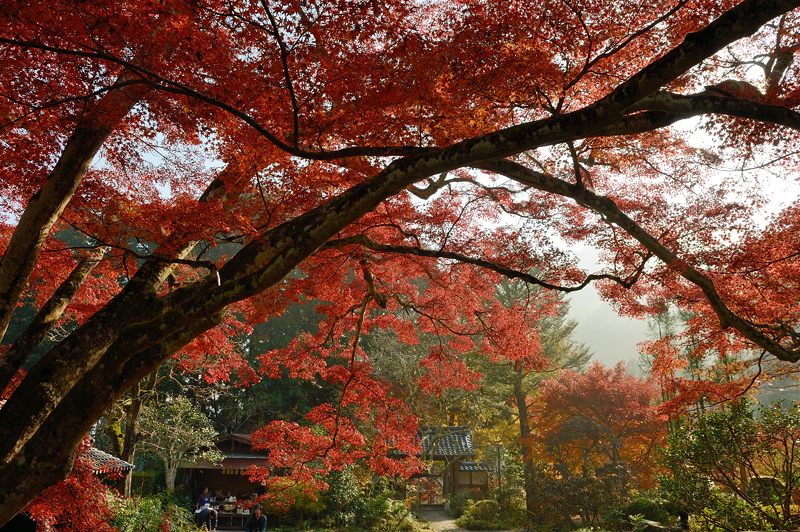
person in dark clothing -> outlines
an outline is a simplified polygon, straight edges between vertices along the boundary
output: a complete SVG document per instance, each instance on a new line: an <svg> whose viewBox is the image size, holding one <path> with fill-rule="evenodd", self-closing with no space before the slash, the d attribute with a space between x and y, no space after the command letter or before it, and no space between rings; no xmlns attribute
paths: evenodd
<svg viewBox="0 0 800 532"><path fill-rule="evenodd" d="M207 525L205 526L210 527L212 518L216 517L216 511L211 507L212 499L206 486L199 496L195 505L195 521L198 526Z"/></svg>
<svg viewBox="0 0 800 532"><path fill-rule="evenodd" d="M256 505L251 508L251 513L250 517L247 522L246 528L246 532L265 532L267 524L267 519L265 515L263 515L260 506Z"/></svg>

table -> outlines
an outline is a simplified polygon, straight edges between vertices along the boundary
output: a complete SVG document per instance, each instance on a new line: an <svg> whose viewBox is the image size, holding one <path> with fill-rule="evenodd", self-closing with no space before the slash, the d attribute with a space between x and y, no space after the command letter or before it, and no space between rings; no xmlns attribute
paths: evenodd
<svg viewBox="0 0 800 532"><path fill-rule="evenodd" d="M218 511L217 526L237 526L241 529L244 529L246 523L250 516L249 514L241 514L233 512Z"/></svg>

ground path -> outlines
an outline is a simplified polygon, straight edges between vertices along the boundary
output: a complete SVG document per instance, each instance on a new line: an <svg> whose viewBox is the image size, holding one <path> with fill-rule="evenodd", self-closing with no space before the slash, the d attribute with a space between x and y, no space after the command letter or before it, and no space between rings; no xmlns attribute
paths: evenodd
<svg viewBox="0 0 800 532"><path fill-rule="evenodd" d="M420 508L421 516L429 521L431 527L434 532L467 532L466 529L457 526L454 519L445 512L442 507L432 506L424 506ZM488 532L523 532L523 528L507 531L485 531Z"/></svg>
<svg viewBox="0 0 800 532"><path fill-rule="evenodd" d="M466 530L457 526L454 519L447 514L441 507L422 507L421 510L422 516L430 522L430 525L434 532L466 532Z"/></svg>

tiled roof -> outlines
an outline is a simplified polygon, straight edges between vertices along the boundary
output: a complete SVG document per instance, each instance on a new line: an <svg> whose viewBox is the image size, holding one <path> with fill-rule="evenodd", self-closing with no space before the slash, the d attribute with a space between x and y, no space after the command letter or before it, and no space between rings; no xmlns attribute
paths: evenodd
<svg viewBox="0 0 800 532"><path fill-rule="evenodd" d="M85 452L83 456L89 460L92 465L92 470L94 474L107 473L126 471L134 468L134 465L96 448L92 447Z"/></svg>
<svg viewBox="0 0 800 532"><path fill-rule="evenodd" d="M459 426L453 426L449 427L424 427L420 429L420 435L422 446L422 456L428 458L447 457L466 456L470 456L474 454L472 435L467 427Z"/></svg>
<svg viewBox="0 0 800 532"><path fill-rule="evenodd" d="M484 463L480 463L472 461L465 461L460 463L459 464L459 470L466 472L483 472L481 471L489 472L493 472L495 468L491 466Z"/></svg>

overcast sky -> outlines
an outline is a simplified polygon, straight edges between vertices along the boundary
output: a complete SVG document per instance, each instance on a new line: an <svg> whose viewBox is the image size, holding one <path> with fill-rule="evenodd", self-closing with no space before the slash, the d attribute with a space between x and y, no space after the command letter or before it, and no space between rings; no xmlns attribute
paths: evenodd
<svg viewBox="0 0 800 532"><path fill-rule="evenodd" d="M609 303L601 299L592 284L584 289L569 295L570 303L569 317L578 323L573 336L578 341L587 345L594 354L593 359L609 365L622 361L627 363L632 360L638 360L639 354L636 344L648 339L648 329L646 321L619 316ZM599 269L596 250L582 245L573 247L581 267L589 273L595 272Z"/></svg>
<svg viewBox="0 0 800 532"><path fill-rule="evenodd" d="M602 300L593 287L590 286L581 291L570 295L570 308L569 317L579 322L573 335L576 340L587 345L594 354L593 360L598 360L609 366L619 361L638 360L637 343L648 339L647 321L618 316L608 303Z"/></svg>

